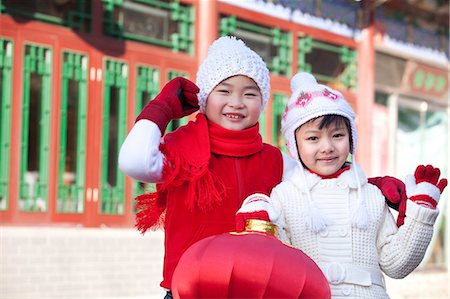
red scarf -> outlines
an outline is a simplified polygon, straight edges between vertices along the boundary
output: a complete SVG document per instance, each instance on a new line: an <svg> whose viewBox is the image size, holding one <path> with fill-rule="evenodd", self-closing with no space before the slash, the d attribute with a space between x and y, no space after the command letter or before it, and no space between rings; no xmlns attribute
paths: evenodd
<svg viewBox="0 0 450 299"><path fill-rule="evenodd" d="M157 185L157 192L145 194L136 197L136 207L138 211L136 215L136 226L143 234L148 228L157 229L163 226L164 221L163 216L166 206L168 188L174 188L186 182L190 183L185 203L189 209L200 209L205 211L222 202L224 187L220 180L208 169L211 153L236 157L244 157L255 153L261 150L263 146L258 124L245 130L234 131L225 129L207 120L204 114L198 113L195 122L190 122L185 126L179 128L174 132L166 135L160 149L165 157L165 163L163 171L164 182Z"/></svg>
<svg viewBox="0 0 450 299"><path fill-rule="evenodd" d="M263 146L261 135L259 133L259 125L258 123L254 126L250 128L242 130L228 130L218 125L208 121L211 152L221 155L239 157L244 157L255 153L261 150Z"/></svg>
<svg viewBox="0 0 450 299"><path fill-rule="evenodd" d="M331 179L339 177L342 173L350 169L350 165L349 165L345 163L342 167L342 168L337 171L336 173L329 175L322 175L317 173L313 171L308 168L306 168L309 172L317 175L323 179Z"/></svg>

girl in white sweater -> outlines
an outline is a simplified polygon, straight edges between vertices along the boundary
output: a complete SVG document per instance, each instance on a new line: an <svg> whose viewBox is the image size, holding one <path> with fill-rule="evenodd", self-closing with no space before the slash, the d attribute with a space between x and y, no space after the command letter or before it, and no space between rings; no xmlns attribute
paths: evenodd
<svg viewBox="0 0 450 299"><path fill-rule="evenodd" d="M282 129L289 153L297 160L297 167L292 176L273 189L270 198L259 195L249 196L239 212L252 212L260 209L267 210L271 221L278 225L280 240L302 250L318 264L329 281L333 298L389 298L386 291L382 272L393 278L403 278L414 270L422 260L433 233L433 226L438 213L436 205L447 183L445 178L438 182L440 174L439 169L428 166L418 166L415 176L407 177L406 186L408 198L404 225L398 228L381 192L376 186L368 184L366 176L353 159L357 143L357 136L353 110L340 93L317 83L312 74L300 73L291 79L292 94L282 119ZM350 154L352 162L347 162Z"/></svg>

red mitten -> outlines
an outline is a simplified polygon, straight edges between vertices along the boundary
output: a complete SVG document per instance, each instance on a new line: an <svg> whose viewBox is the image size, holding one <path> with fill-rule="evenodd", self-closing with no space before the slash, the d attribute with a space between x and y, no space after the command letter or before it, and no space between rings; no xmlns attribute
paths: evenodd
<svg viewBox="0 0 450 299"><path fill-rule="evenodd" d="M236 215L236 232L240 232L245 231L246 227L247 220L252 219L258 220L262 220L270 222L270 219L267 211L261 210L260 211L248 212L238 212Z"/></svg>
<svg viewBox="0 0 450 299"><path fill-rule="evenodd" d="M419 165L416 169L414 176L408 175L405 180L406 184L406 192L409 199L413 201L417 204L424 206L428 208L435 209L439 201L441 194L448 184L447 179L444 178L439 181L440 173L440 168L435 168L431 165L423 166L425 165Z"/></svg>
<svg viewBox="0 0 450 299"><path fill-rule="evenodd" d="M268 196L260 193L256 193L247 197L244 201L241 207L236 214L236 231L241 232L245 230L246 222L251 219L264 220L269 222L273 222L277 220L279 215L275 210Z"/></svg>
<svg viewBox="0 0 450 299"><path fill-rule="evenodd" d="M199 106L198 105L197 93L199 92L199 88L192 82L182 77L176 77L166 84L158 95L145 106L137 118L136 122L142 119L147 119L157 124L162 134L164 134L166 127L171 120L181 118L190 114L198 110Z"/></svg>
<svg viewBox="0 0 450 299"><path fill-rule="evenodd" d="M379 188L386 200L387 205L399 212L397 219L397 226L400 227L404 222L406 207L406 202L407 198L405 189L405 185L402 181L390 176L386 176L380 177L369 178L368 181Z"/></svg>

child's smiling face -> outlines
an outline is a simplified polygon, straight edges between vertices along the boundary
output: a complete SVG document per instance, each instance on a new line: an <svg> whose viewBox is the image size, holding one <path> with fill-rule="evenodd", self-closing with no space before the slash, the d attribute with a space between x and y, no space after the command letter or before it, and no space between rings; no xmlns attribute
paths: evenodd
<svg viewBox="0 0 450 299"><path fill-rule="evenodd" d="M318 128L323 117L319 117L308 122L299 127L295 133L298 152L301 160L307 168L316 173L323 176L335 174L344 164L350 152L350 138L349 131L343 122L330 124L328 127Z"/></svg>
<svg viewBox="0 0 450 299"><path fill-rule="evenodd" d="M237 75L224 80L217 85L210 93L207 100L205 113L208 119L214 123L226 129L233 130L242 130L253 126L257 123L262 110L262 96L259 88L255 82L249 77L241 75Z"/></svg>

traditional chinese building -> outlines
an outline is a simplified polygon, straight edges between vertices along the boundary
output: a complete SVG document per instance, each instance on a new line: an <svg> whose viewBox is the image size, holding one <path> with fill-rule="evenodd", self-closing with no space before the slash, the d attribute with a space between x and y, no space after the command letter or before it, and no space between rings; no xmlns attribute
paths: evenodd
<svg viewBox="0 0 450 299"><path fill-rule="evenodd" d="M391 175L402 178L419 164L433 163L449 178L448 120L449 116L449 40L448 1L402 0L383 1L279 0L52 0L30 1L0 0L0 215L8 252L17 259L34 252L33 242L24 244L21 255L14 248L15 240L31 239L44 231L46 246L57 244L76 229L76 237L90 244L93 230L107 227L109 232L101 232L94 238L105 240L98 249L135 241L124 230L137 235L132 229L134 221L133 197L153 187L127 178L117 169L117 157L120 146L141 108L154 97L166 82L177 75L193 79L210 43L221 35L233 35L242 39L263 57L271 72L271 99L259 122L264 140L285 149L280 132L280 117L290 93L289 80L297 71L310 71L322 82L342 91L356 111L359 134L358 159L369 175ZM448 260L448 209L444 194L436 237L426 261L443 264ZM14 281L21 277L12 269L7 275L8 287L3 286L6 294L35 294L41 290L30 282L29 293L16 290ZM115 229L128 241L111 245ZM173 130L190 120L186 118L171 123L168 129ZM94 285L84 289L85 293L68 292L75 296L99 291ZM34 264L46 267L54 261L43 254L45 262ZM135 289L147 289L148 280ZM147 243L135 247L150 250ZM112 251L110 258L120 264ZM50 278L40 284L43 289ZM158 285L159 277L150 282ZM48 275L59 275L52 269ZM126 292L116 284L120 292ZM57 288L51 294L59 294Z"/></svg>

